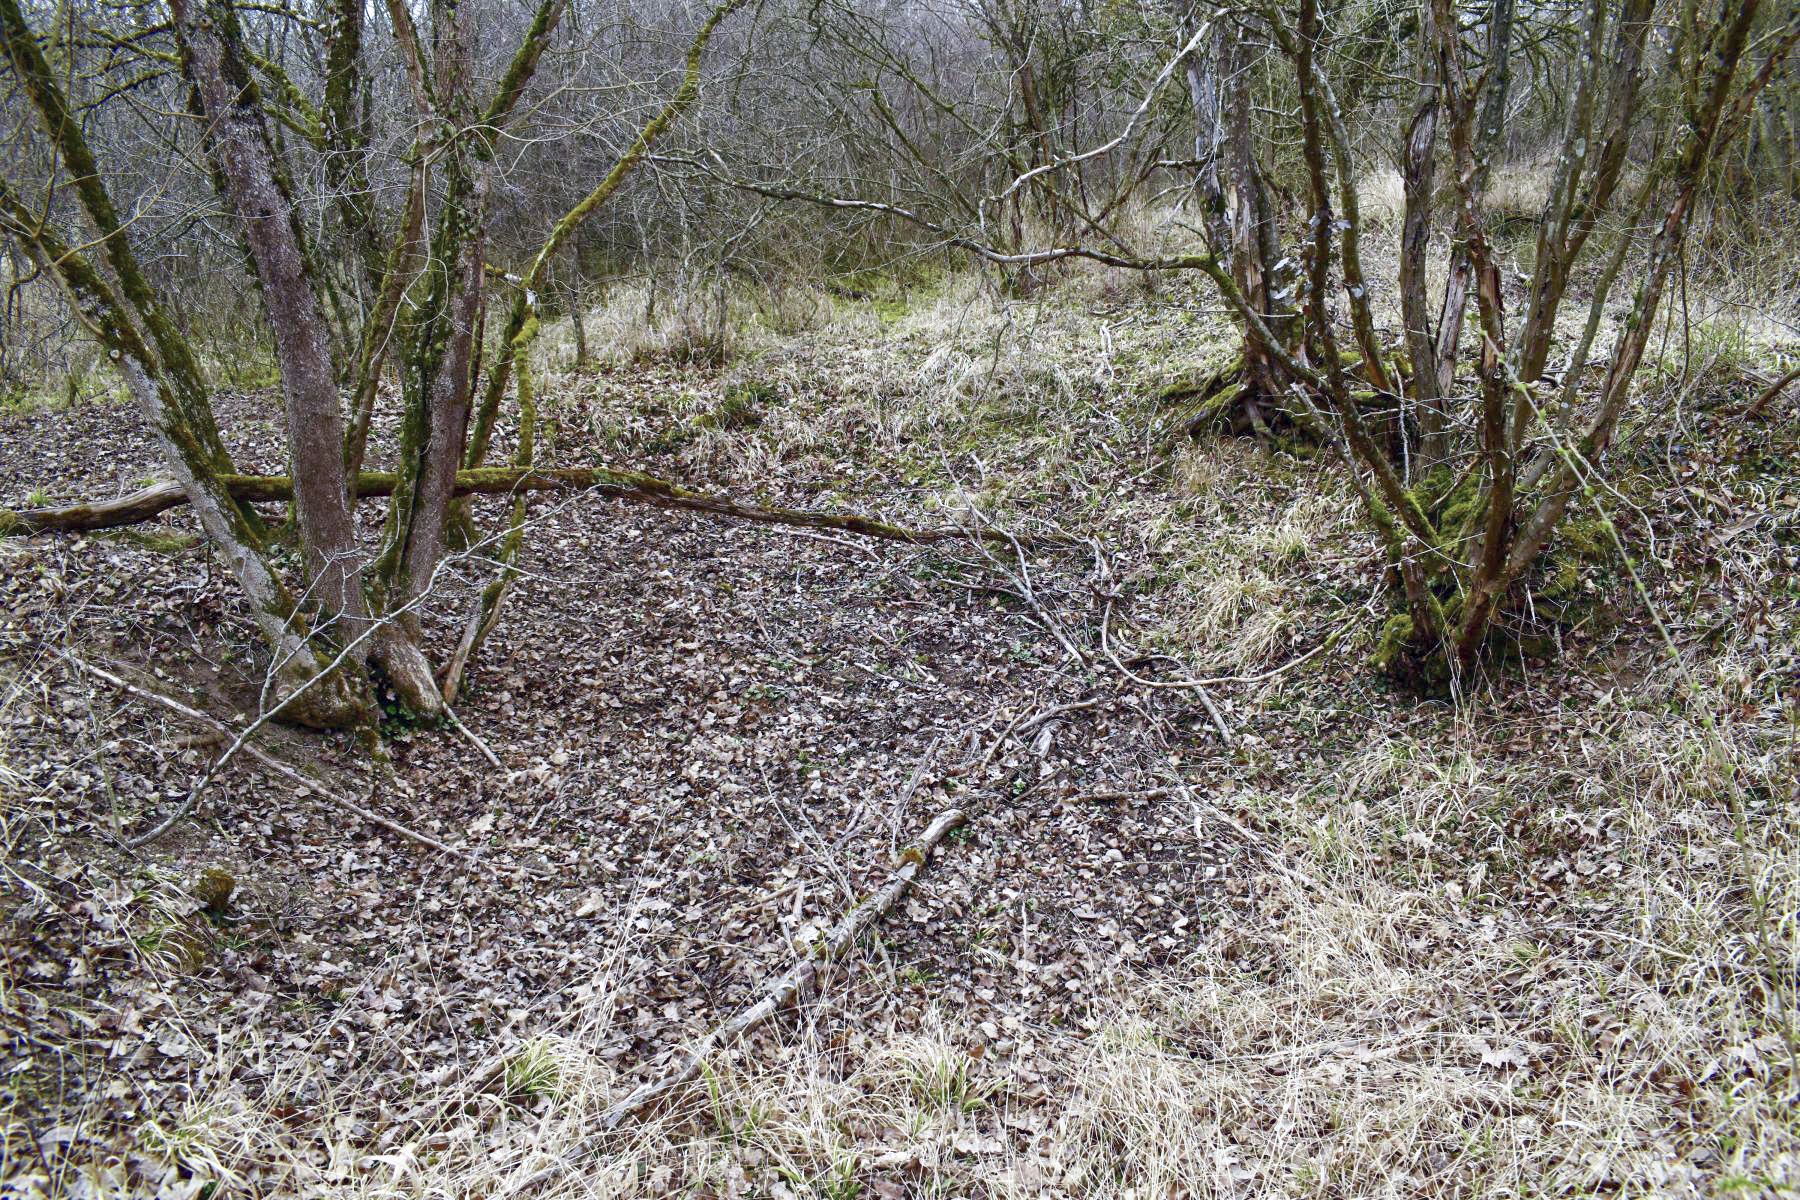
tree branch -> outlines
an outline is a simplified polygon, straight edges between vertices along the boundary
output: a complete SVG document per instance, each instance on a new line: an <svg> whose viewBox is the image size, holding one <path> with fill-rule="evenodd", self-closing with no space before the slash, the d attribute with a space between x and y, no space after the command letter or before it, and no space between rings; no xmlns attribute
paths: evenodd
<svg viewBox="0 0 1800 1200"><path fill-rule="evenodd" d="M573 1171L599 1147L601 1137L617 1128L627 1119L699 1078L709 1054L762 1024L793 1000L816 979L822 969L844 954L869 926L889 912L923 868L929 855L948 833L964 823L964 813L953 808L939 815L922 834L919 842L902 853L903 863L883 889L847 913L796 965L767 988L761 1000L719 1026L683 1055L680 1067L662 1077L643 1084L601 1114L594 1123L596 1133L549 1165L509 1187L503 1195L514 1198Z"/></svg>
<svg viewBox="0 0 1800 1200"><path fill-rule="evenodd" d="M1050 539L1015 538L1001 531L950 527L918 530L887 523L869 516L765 507L692 490L672 482L632 470L598 468L478 468L456 473L455 495L510 495L522 493L588 491L657 507L693 510L760 523L809 528L834 529L871 538L913 544L965 541L1034 545L1056 544ZM164 481L114 500L81 503L60 509L0 510L0 536L25 536L48 532L84 532L139 524L188 502L187 495L177 483ZM293 481L286 476L218 476L218 482L239 502L285 502L293 498ZM390 496L399 482L392 472L363 472L356 477L353 489L357 498Z"/></svg>

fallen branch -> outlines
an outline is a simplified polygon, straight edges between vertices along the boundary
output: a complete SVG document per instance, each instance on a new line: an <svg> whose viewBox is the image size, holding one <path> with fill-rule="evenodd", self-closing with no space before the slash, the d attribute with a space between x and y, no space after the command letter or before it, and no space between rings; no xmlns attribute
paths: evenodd
<svg viewBox="0 0 1800 1200"><path fill-rule="evenodd" d="M903 854L903 864L882 890L846 914L821 940L809 955L769 986L760 1000L719 1026L685 1054L678 1069L640 1086L596 1118L594 1135L550 1165L509 1188L503 1195L516 1196L537 1188L573 1170L600 1148L601 1136L618 1128L625 1120L697 1079L712 1052L762 1024L796 997L830 963L847 951L868 927L887 913L907 890L932 851L948 832L964 823L964 813L949 809L931 822L918 843Z"/></svg>
<svg viewBox="0 0 1800 1200"><path fill-rule="evenodd" d="M1122 791L1089 793L1075 796L1070 803L1090 803L1094 804L1142 801L1166 799L1177 793L1171 788L1156 788L1139 791Z"/></svg>
<svg viewBox="0 0 1800 1200"><path fill-rule="evenodd" d="M972 759L945 772L945 779L973 773L979 776L1014 734L1029 732L1059 715L1091 708L1115 701L1117 697L1097 697L1086 700L1062 705L1017 718L1007 725L979 759Z"/></svg>
<svg viewBox="0 0 1800 1200"><path fill-rule="evenodd" d="M1135 685L1151 689L1172 689L1191 690L1198 696L1223 745L1229 748L1234 744L1232 731L1207 690L1213 681L1185 680L1172 682L1152 681L1139 676L1130 670L1108 644L1107 630L1110 625L1113 601L1109 596L1102 616L1101 633L1102 650L1118 672Z"/></svg>
<svg viewBox="0 0 1800 1200"><path fill-rule="evenodd" d="M448 722L471 743L494 768L501 769L503 764L490 747L449 708L447 702L445 712Z"/></svg>
<svg viewBox="0 0 1800 1200"><path fill-rule="evenodd" d="M1012 545L1028 541L989 529L940 528L917 531L860 515L764 507L691 490L670 481L634 471L604 467L547 469L495 467L458 471L454 491L455 496L588 491L658 507L693 510L760 523L842 531L876 539L915 544L974 540ZM178 483L165 480L123 497L53 509L0 510L0 536L22 536L46 532L84 532L142 523L189 501ZM293 498L292 479L285 476L221 476L218 481L239 502L287 502ZM392 472L362 472L356 477L354 491L358 498L384 497L393 493L399 478Z"/></svg>
<svg viewBox="0 0 1800 1200"><path fill-rule="evenodd" d="M1748 419L1753 419L1761 415L1764 410L1786 386L1800 379L1800 366L1796 366L1781 377L1768 385L1744 411L1743 416Z"/></svg>
<svg viewBox="0 0 1800 1200"><path fill-rule="evenodd" d="M241 750L261 764L293 783L321 796L356 816L430 848L453 856L480 870L492 871L490 866L452 847L362 807L332 792L251 744L244 743ZM237 744L229 728L223 723L205 713L159 693L139 686L73 655L51 647L51 652L68 664L133 696L163 707L216 733L222 740ZM146 843L166 830L173 821L165 821L149 834L140 836L129 843L134 846Z"/></svg>

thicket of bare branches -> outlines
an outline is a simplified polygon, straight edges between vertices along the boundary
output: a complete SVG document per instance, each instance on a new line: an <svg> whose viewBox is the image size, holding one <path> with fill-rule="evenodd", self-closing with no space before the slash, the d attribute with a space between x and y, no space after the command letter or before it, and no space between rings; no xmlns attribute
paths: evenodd
<svg viewBox="0 0 1800 1200"><path fill-rule="evenodd" d="M414 712L437 715L504 598L523 536L522 508L502 536L501 568L448 665L425 660L416 610L452 544L477 537L455 479L505 448L519 470L534 466L536 414L531 349L543 320L580 309L596 290L629 275L649 278L649 303L687 304L727 321L726 288L837 285L938 252L972 256L1015 294L1033 294L1078 259L1134 270L1203 272L1239 319L1243 355L1215 380L1208 410L1244 431L1295 423L1343 451L1392 566L1397 598L1383 657L1428 680L1465 674L1581 489L1592 487L1697 211L1750 222L1799 198L1790 53L1800 21L1791 5L1423 3L1088 3L1083 0L666 4L237 3L227 0L55 5L0 0L5 96L0 214L8 254L8 372L50 370L57 322L80 324L161 435L166 461L259 614L289 716L323 726L356 722L370 712L361 672L326 667L371 656ZM269 524L218 481L235 474L208 400L246 346L265 353L284 395L302 573L283 571ZM351 481L377 458L398 471L379 545L358 536ZM1496 168L1536 164L1543 195L1496 203ZM1373 221L1362 195L1384 172L1401 180L1399 211ZM399 396L398 442L370 444L384 379ZM1378 269L1363 260L1375 233L1397 244ZM692 356L717 358L723 339L700 334ZM1612 292L1639 281L1621 321Z"/></svg>

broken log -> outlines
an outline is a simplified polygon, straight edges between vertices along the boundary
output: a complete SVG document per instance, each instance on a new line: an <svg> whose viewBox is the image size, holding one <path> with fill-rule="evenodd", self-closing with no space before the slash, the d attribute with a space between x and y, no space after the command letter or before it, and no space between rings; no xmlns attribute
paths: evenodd
<svg viewBox="0 0 1800 1200"><path fill-rule="evenodd" d="M458 471L455 483L455 495L513 495L526 492L591 492L651 506L699 511L759 523L842 531L872 538L914 544L975 540L1009 544L1039 544L1044 539L1015 539L1002 532L983 528L910 529L861 515L767 507L691 490L673 482L635 471L607 467L542 469L494 467ZM47 532L87 532L142 523L188 502L181 485L165 480L123 497L63 507L0 511L0 536L25 536ZM220 476L220 481L239 502L283 502L293 499L293 484L288 476ZM354 480L357 498L391 496L398 479L392 472L362 472Z"/></svg>

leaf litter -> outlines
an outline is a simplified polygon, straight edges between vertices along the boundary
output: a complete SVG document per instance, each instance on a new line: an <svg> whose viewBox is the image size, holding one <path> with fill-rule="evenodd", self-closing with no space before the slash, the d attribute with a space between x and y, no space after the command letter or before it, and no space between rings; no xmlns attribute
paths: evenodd
<svg viewBox="0 0 1800 1200"><path fill-rule="evenodd" d="M1297 498L1344 493L1325 468L1231 445L1175 449L1168 479L1145 478L1116 375L1089 387L1069 364L1032 377L1023 356L1072 364L1086 328L1073 318L1027 331L986 377L952 372L939 348L991 332L963 313L971 328L904 327L875 350L825 337L773 350L755 364L783 401L754 432L674 438L642 413L682 414L736 384L728 373L619 368L565 382L564 428L606 431L603 443L777 502L957 516L1034 533L1085 511L1110 557L874 547L584 499L536 509L526 574L458 707L502 768L461 737L391 724L382 765L345 743L274 731L271 754L488 865L482 873L340 812L246 762L228 768L190 821L138 859L116 843L180 797L213 748L174 720L69 671L36 647L68 647L237 725L257 710L257 644L224 579L170 518L130 535L6 542L4 703L9 1170L22 1194L195 1190L209 1180L270 1194L400 1188L519 1175L758 991L886 875L933 814L957 804L974 818L823 992L720 1058L693 1102L647 1120L588 1181L605 1194L826 1194L837 1176L875 1195L909 1195L932 1179L992 1195L1297 1194L1315 1180L1471 1195L1519 1176L1590 1188L1632 1178L1681 1195L1746 1162L1773 1180L1797 1169L1792 1127L1756 1121L1793 1082L1790 1048L1742 974L1793 961L1792 776L1779 696L1794 672L1792 599L1771 600L1764 564L1792 543L1792 479L1742 467L1708 483L1735 519L1696 527L1681 480L1652 481L1640 498L1659 597L1706 577L1682 628L1731 622L1703 697L1679 696L1615 597L1569 631L1580 669L1525 669L1464 711L1394 695L1354 653L1376 581L1370 542L1328 502L1294 525ZM131 418L99 407L7 422L0 486L15 503L52 461L88 495L154 472ZM1261 685L1219 689L1231 747L1194 691L1133 685L1102 654L1101 625L1133 674L1176 680L1214 669L1254 676L1352 626L1343 650ZM225 423L248 470L279 461L267 395L225 404ZM1184 328L1177 307L1118 323L1115 344L1161 347ZM209 866L237 881L226 912L212 913L191 893ZM473 565L435 600L443 629L482 580ZM1720 760L1696 740L1701 707L1727 727ZM1735 1124L1761 1139L1751 1157L1710 1135ZM1754 846L1729 836L1729 802L1758 824ZM953 394L921 401L907 358ZM1746 871L1774 923L1744 916ZM1679 982L1700 961L1722 981L1712 992ZM1491 1139L1481 1157L1453 1144L1471 1123ZM996 432L1027 406L1040 421L1022 436ZM1622 1090L1609 1072L1629 1061L1646 1073Z"/></svg>

